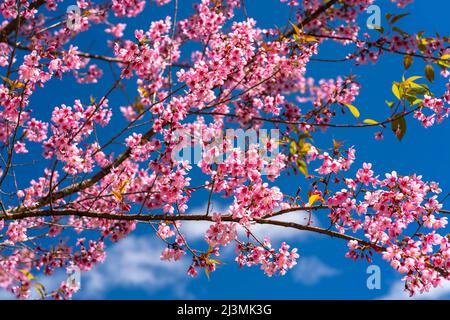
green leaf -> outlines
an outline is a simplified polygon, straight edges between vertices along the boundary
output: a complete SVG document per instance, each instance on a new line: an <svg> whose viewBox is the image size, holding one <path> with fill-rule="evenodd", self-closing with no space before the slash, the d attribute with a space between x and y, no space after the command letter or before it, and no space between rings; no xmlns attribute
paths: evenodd
<svg viewBox="0 0 450 320"><path fill-rule="evenodd" d="M360 114L359 110L354 106L350 104L345 104L345 105L350 111L353 115L354 117L359 118Z"/></svg>
<svg viewBox="0 0 450 320"><path fill-rule="evenodd" d="M20 88L25 86L25 84L20 82L17 80L12 80L6 77L2 76L1 77L5 82L9 84L10 87L13 91L16 88Z"/></svg>
<svg viewBox="0 0 450 320"><path fill-rule="evenodd" d="M396 15L389 21L393 24L397 22L399 20L411 14L409 13L404 13L402 14Z"/></svg>
<svg viewBox="0 0 450 320"><path fill-rule="evenodd" d="M443 60L441 60L439 60L436 62L440 67L445 68L450 68L450 54L444 54L441 58ZM444 60L448 60L446 61L441 61Z"/></svg>
<svg viewBox="0 0 450 320"><path fill-rule="evenodd" d="M413 106L418 104L424 101L422 100L424 99L416 99L416 101L415 99L411 105Z"/></svg>
<svg viewBox="0 0 450 320"><path fill-rule="evenodd" d="M407 55L404 57L404 61L403 61L405 69L408 70L411 66L413 62L413 57L411 55Z"/></svg>
<svg viewBox="0 0 450 320"><path fill-rule="evenodd" d="M299 27L291 22L288 22L292 25L294 32L293 38L297 41L296 42L304 43L307 42L318 42L319 40L315 37L310 35L306 35L301 31Z"/></svg>
<svg viewBox="0 0 450 320"><path fill-rule="evenodd" d="M404 116L399 117L398 118L398 115L396 116L397 118L392 123L392 130L399 140L400 141L402 140L407 130L406 120L405 120Z"/></svg>
<svg viewBox="0 0 450 320"><path fill-rule="evenodd" d="M291 141L290 146L290 153L294 155L297 154L298 148L297 150L297 145L295 141Z"/></svg>
<svg viewBox="0 0 450 320"><path fill-rule="evenodd" d="M425 75L428 81L433 82L435 78L435 73L434 69L432 65L427 65L425 68Z"/></svg>
<svg viewBox="0 0 450 320"><path fill-rule="evenodd" d="M395 26L392 29L392 30L397 32L403 36L409 36L409 34L403 30Z"/></svg>
<svg viewBox="0 0 450 320"><path fill-rule="evenodd" d="M414 98L417 98L414 96L419 95L427 94L428 90L422 87L414 87L416 88L411 88L408 90L408 94L413 95Z"/></svg>
<svg viewBox="0 0 450 320"><path fill-rule="evenodd" d="M34 284L34 287L39 294L42 300L44 300L46 297L46 290L43 284L39 283L35 283L37 284Z"/></svg>
<svg viewBox="0 0 450 320"><path fill-rule="evenodd" d="M395 105L395 103L390 101L385 101L385 103L390 107L388 108L393 108Z"/></svg>
<svg viewBox="0 0 450 320"><path fill-rule="evenodd" d="M297 36L300 36L302 33L298 27L298 26L292 23L293 22L288 22L292 25L294 31Z"/></svg>
<svg viewBox="0 0 450 320"><path fill-rule="evenodd" d="M308 176L309 175L306 162L304 160L298 159L297 159L296 163L298 168L300 172L306 176Z"/></svg>
<svg viewBox="0 0 450 320"><path fill-rule="evenodd" d="M384 32L384 28L382 26L376 25L372 25L372 26L374 29L375 30L381 33L382 35Z"/></svg>

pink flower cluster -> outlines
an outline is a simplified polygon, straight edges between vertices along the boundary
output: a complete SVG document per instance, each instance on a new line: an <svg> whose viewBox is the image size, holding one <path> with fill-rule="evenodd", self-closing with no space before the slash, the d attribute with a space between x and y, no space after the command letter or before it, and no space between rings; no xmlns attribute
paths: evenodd
<svg viewBox="0 0 450 320"><path fill-rule="evenodd" d="M138 30L125 30L127 24L112 19L134 17L144 11L145 0L115 0L102 4L81 0L76 3L83 13L79 24L71 28L65 23L53 25L53 18L44 11L58 9L59 0L45 1L45 6L39 7L41 1L5 1L0 5L1 23L0 64L5 76L0 86L0 149L3 159L0 170L0 188L2 192L0 215L20 215L16 220L0 220L0 285L21 298L29 298L39 272L49 276L61 269L88 271L105 260L107 244L125 238L138 227L150 228L164 244L160 259L177 262L187 255L193 258L187 274L194 276L201 270L208 275L220 265L220 249L236 243L239 266L258 266L269 276L285 273L296 265L299 253L283 241L278 249L268 238L260 240L251 232L258 222L301 205L303 211L327 210L331 227L321 232L349 239L347 258L371 260L372 253L378 253L396 270L404 275L407 290L412 293L427 291L450 279L450 238L437 233L447 227L447 219L441 216L442 206L438 199L439 186L416 175L403 176L394 171L383 176L376 175L371 163L365 163L352 173L351 166L356 160L353 146L342 152L338 141L328 153L313 145L313 135L334 125L339 112L348 113L345 107L354 103L362 87L353 75L322 79L309 77L312 61L328 38L343 46L354 44L355 51L345 58L359 65L369 61L376 63L385 52L410 54L431 64L449 52L442 37L424 39L422 34L406 34L392 28L374 40L368 34L360 35L359 17L373 0L338 0L330 8L305 24L300 23L331 2L280 0L277 5L295 7L293 21L300 26L288 36L280 36L280 30L259 28L252 17L239 20L243 2L236 0L219 1L200 0L174 19L172 12ZM117 81L101 99L83 103L81 98L71 106L60 104L45 120L45 106L32 104L32 94L54 82L74 74L78 86L99 82L109 68L106 63L120 71ZM201 251L187 243L189 237L182 234L182 220L193 220L187 212L194 194L203 192L211 197L222 196L232 204L224 212L194 216L199 220L212 221L204 236L208 249ZM450 89L449 83L443 97L426 95L413 115L426 127L442 122L449 115ZM235 147L233 136L217 141L229 128L281 130L281 137ZM89 30L95 24L108 34L105 47L112 53L103 56L72 44L73 37ZM309 188L290 195L274 182L293 167L305 173ZM131 78L137 88L134 101L119 108L110 94L118 88L128 88ZM42 147L44 156L36 166L36 175L24 182L19 171L27 160L36 160L34 144ZM193 169L188 161L174 159L173 152L185 147L201 147L201 158ZM59 287L46 294L55 299L69 299L80 287L63 281ZM116 107L128 121L117 127L110 121ZM411 0L391 0L402 8ZM153 0L153 4L165 6L171 0ZM149 218L147 223L139 223L130 217ZM279 147L282 151L271 157L261 151L275 152ZM441 60L443 78L450 74ZM307 170L315 159L319 163L315 170ZM20 16L20 23L12 29L10 23ZM128 31L135 36L127 40ZM180 8L187 3L178 1Z"/></svg>
<svg viewBox="0 0 450 320"><path fill-rule="evenodd" d="M215 213L213 216L213 220L215 221L215 224L211 225L207 231L205 237L206 241L210 246L215 247L219 245L225 246L235 239L236 239L237 235L236 228L238 226L234 223L228 223L226 224L221 222L220 214Z"/></svg>
<svg viewBox="0 0 450 320"><path fill-rule="evenodd" d="M91 105L85 108L78 99L72 108L65 105L55 108L52 114L52 123L51 130L53 134L49 139L44 142L45 150L44 157L49 158L54 155L65 164L64 171L71 174L75 174L81 172L91 172L94 162L92 150L88 149L84 151L77 145L92 134L95 122L103 126L107 125L111 118L112 113L108 106L108 101L104 99L100 105Z"/></svg>
<svg viewBox="0 0 450 320"><path fill-rule="evenodd" d="M448 239L436 233L436 230L445 228L448 222L446 217L438 217L437 215L442 206L437 200L437 195L442 191L435 182L424 182L421 176L414 175L408 176L399 176L396 171L385 175L384 179L374 175L371 164L364 163L362 168L357 171L355 179L348 178L344 180L346 187L329 195L325 200L331 211L328 217L341 234L351 230L354 234L362 230L364 235L368 240L367 244L354 240L350 241L347 256L353 259L357 259L365 256L370 262L371 258L367 253L373 250L382 254L384 259L390 262L391 266L402 274L408 274L405 278L407 290L412 294L417 291L424 292L450 278L446 270L450 263L448 252ZM342 170L347 170L347 167L332 170L330 156L323 155L318 158L325 158L327 164L322 166L321 174L335 175L335 183L339 185L338 173ZM413 226L416 231L410 237L405 233ZM358 201L358 194L363 191L364 198Z"/></svg>
<svg viewBox="0 0 450 320"><path fill-rule="evenodd" d="M450 107L444 107L444 100L448 104L450 104L450 91L446 91L448 92L444 96L445 100L437 98L433 98L427 95L426 94L423 100L423 107L429 109L433 113L430 115L424 115L423 108L419 110L414 113L414 117L418 119L421 123L423 127L427 128L433 125L435 122L440 123L449 116L450 112Z"/></svg>
<svg viewBox="0 0 450 320"><path fill-rule="evenodd" d="M262 246L256 246L252 243L242 243L237 245L237 247L239 254L236 259L237 263L241 266L246 266L261 265L261 270L263 270L266 275L271 276L275 274L285 275L287 271L295 266L299 257L299 255L296 248L289 250L290 246L283 242L277 252L271 245L270 241L267 237L262 244Z"/></svg>

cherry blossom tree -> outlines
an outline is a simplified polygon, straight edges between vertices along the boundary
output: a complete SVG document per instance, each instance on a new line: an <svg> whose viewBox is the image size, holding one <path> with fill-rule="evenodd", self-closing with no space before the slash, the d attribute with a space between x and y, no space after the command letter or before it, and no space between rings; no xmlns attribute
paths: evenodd
<svg viewBox="0 0 450 320"><path fill-rule="evenodd" d="M404 277L405 288L411 295L431 290L450 279L450 239L445 233L447 221L439 184L423 180L419 174L403 176L394 171L376 173L368 161L360 168L352 167L357 153L353 146L330 140L330 145L317 145L312 138L332 127L375 131L376 140L386 136L403 139L408 121L418 121L426 128L443 122L450 112L450 81L445 88L431 85L435 77L449 77L449 37L399 29L395 23L406 15L402 12L386 14L387 24L370 33L360 22L375 0L272 0L291 11L289 20L280 21L282 28L261 28L248 14L243 0L114 0L101 3L79 0L70 11L61 0L3 0L0 9L3 19L0 26L0 63L2 79L0 86L0 287L26 299L34 289L45 298L71 298L79 286L65 282L52 292L41 285L35 275L75 269L87 272L106 259L106 247L130 235L141 224L161 240L161 259L174 263L183 257L193 261L186 274L212 273L221 262L220 255L226 245L236 247L235 261L242 267L258 266L267 276L283 275L301 261L300 253L285 242L276 248L268 238L259 239L251 229L260 224L329 236L349 247L346 257L357 260L379 255ZM385 119L363 119L354 101L362 88L353 72L333 79L316 79L307 75L326 41L350 48L353 53L329 63L350 62L354 73L362 65L393 55L404 57L405 76L392 74L392 90ZM105 72L115 72L114 83L101 82L105 92L100 99L77 100L54 107L49 99L50 116L46 119L32 102L34 92L46 90L47 82L74 76L80 87L100 81ZM161 6L168 17L133 30L131 38L124 37L127 18L138 16L147 5ZM94 25L104 27L106 56L73 45L76 35L89 32ZM192 247L182 229L185 221L210 222L202 247ZM235 146L233 135L225 135L230 129L258 134L259 140ZM205 193L206 211L201 214L188 213L193 195ZM308 187L291 194L276 183L281 176ZM124 90L135 99L124 107L109 99L112 91ZM31 170L26 164L39 157L44 166L36 166L28 180L16 179L21 170ZM309 218L303 224L280 219L285 213L306 212ZM222 212L214 211L213 200L226 197L232 204ZM328 219L329 227L321 228L313 224L315 212ZM186 158L187 149L201 150L197 162ZM411 64L423 65L423 75L408 74ZM402 9L413 0L391 0ZM278 132L278 138L261 134L265 129ZM180 7L189 5L191 14L183 17ZM120 119L120 126L110 124L112 117ZM124 23L109 22L118 16Z"/></svg>

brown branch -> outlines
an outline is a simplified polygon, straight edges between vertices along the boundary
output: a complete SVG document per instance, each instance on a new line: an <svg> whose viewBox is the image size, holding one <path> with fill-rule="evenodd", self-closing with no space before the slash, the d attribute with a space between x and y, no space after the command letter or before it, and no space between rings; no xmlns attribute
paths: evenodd
<svg viewBox="0 0 450 320"><path fill-rule="evenodd" d="M92 211L81 211L72 209L56 210L49 210L29 211L25 211L18 213L10 214L0 217L0 221L14 221L38 217L58 217L71 216L95 218L111 220L148 222L149 221L209 221L213 222L213 217L203 214L199 215L183 214L178 215L154 214L127 214L103 213ZM356 240L362 245L376 248L376 245L360 239L333 231L313 226L304 225L292 222L288 222L268 219L255 219L256 224L266 224L297 229L299 230L313 232L329 236L346 240ZM240 218L235 218L231 215L222 215L220 221L229 222L239 222ZM292 208L291 211L297 211L302 210L299 208ZM377 249L382 249L382 246ZM308 209L307 207L302 209Z"/></svg>
<svg viewBox="0 0 450 320"><path fill-rule="evenodd" d="M60 210L50 210L28 211L0 216L0 221L22 220L23 219L38 217L56 217L73 216L94 218L121 221L134 221L138 222L161 221L214 221L212 216L205 215L177 214L179 215L156 214L123 214L105 213L86 211L82 211L70 209ZM292 222L267 219L269 215L264 218L252 220L257 224L264 224L282 227L295 229L303 231L312 232L348 241L352 240L357 241L359 245L376 250L378 252L384 252L386 248L377 244L345 234L330 230L308 225L304 225ZM273 216L288 212L315 209L324 209L324 206L318 206L314 207L294 207L274 213ZM240 218L235 218L231 215L221 215L221 221L228 222L234 222L239 223ZM449 275L448 271L434 265L427 263L429 267L435 270L445 277Z"/></svg>
<svg viewBox="0 0 450 320"><path fill-rule="evenodd" d="M122 215L118 214L108 213L89 212L74 210L62 210L58 211L42 210L43 211L26 212L0 217L0 220L18 220L32 217L65 216L87 217L111 220L132 221L139 221L143 222L154 221L214 221L212 216L202 215L191 215L187 214L173 215L148 214L144 215L138 214L126 214ZM265 224L282 227L295 229L303 231L312 232L348 241L352 240L357 241L359 245L376 250L378 253L387 250L383 247L378 245L355 237L330 230L321 228L314 226L304 225L292 222L288 222L276 220L264 219L254 219L255 224ZM235 218L231 215L222 215L220 221L229 222L239 222L240 218ZM432 268L440 273L444 276L448 276L448 272L438 267L428 264ZM290 209L294 212L294 207Z"/></svg>
<svg viewBox="0 0 450 320"><path fill-rule="evenodd" d="M47 210L29 211L29 210L18 213L4 215L0 217L0 221L16 221L29 218L44 217L61 217L70 216L85 217L111 220L144 222L153 221L209 221L213 222L214 217L202 214L180 214L176 215L160 214L120 214L107 212L83 211L72 209L67 209L53 210L49 209ZM304 231L308 231L346 240L357 240L360 244L384 251L383 247L377 245L355 237L330 230L312 226L304 225L292 222L273 220L271 218L290 212L326 209L331 209L326 206L314 206L310 207L294 207L279 211L259 219L252 220L258 224L266 224L292 228ZM239 222L240 218L235 218L231 215L221 215L221 221L228 222ZM446 210L442 210L438 212L441 212Z"/></svg>
<svg viewBox="0 0 450 320"><path fill-rule="evenodd" d="M304 18L301 22L297 24L298 28L303 29L303 25L304 26L310 23L316 19L322 14L324 13L335 4L340 0L331 0L321 6L314 12L310 15ZM294 28L291 28L288 32L283 34L282 37L288 37L293 36L295 32Z"/></svg>
<svg viewBox="0 0 450 320"><path fill-rule="evenodd" d="M405 56L406 55L426 60L427 59L437 61L448 62L450 59L441 59L443 58L414 53L410 53L403 51L395 49L387 48L380 44L374 41L370 42L363 40L359 40L354 38L342 36L327 35L323 34L309 33L305 33L305 35L312 36L318 38L337 40L345 41L358 42L364 43L367 45L371 45L376 47L381 50L388 52L397 54ZM330 60L327 62L344 62L350 59L344 58L346 59Z"/></svg>
<svg viewBox="0 0 450 320"><path fill-rule="evenodd" d="M254 120L259 121L274 123L279 123L289 125L307 125L319 127L344 128L362 128L378 126L383 126L396 120L406 116L412 113L421 108L420 106L405 113L401 113L387 119L381 122L374 123L354 124L342 124L320 123L311 123L304 121L285 120L276 118L267 118L254 116L249 120L252 121ZM234 118L240 118L240 116L235 114L230 114L218 112L210 112L194 111L190 111L189 114L194 115L199 115L220 116Z"/></svg>

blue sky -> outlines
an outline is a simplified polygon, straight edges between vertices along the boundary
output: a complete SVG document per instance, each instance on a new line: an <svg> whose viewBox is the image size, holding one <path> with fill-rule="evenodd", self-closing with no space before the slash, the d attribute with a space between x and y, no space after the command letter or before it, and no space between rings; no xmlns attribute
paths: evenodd
<svg viewBox="0 0 450 320"><path fill-rule="evenodd" d="M381 268L381 290L368 290L366 284L368 263L355 262L344 257L346 250L346 241L281 229L257 231L261 233L268 233L275 242L286 240L300 251L299 265L285 276L268 278L257 268L239 268L234 261L233 249L225 250L226 264L222 266L208 279L203 275L193 279L186 275L188 259L178 264L161 262L158 257L163 246L146 226L138 228L131 237L109 248L107 261L89 274L83 274L81 279L82 289L76 298L171 299L180 298L217 299L363 299L402 298L400 275L378 257L372 262ZM425 180L439 181L444 192L450 190L449 172L450 149L444 139L450 135L450 126L448 122L424 130L415 119L408 119L408 133L400 143L389 130L385 132L385 140L375 141L372 136L377 129L335 129L316 136L315 141L320 147L329 147L333 138L343 141L349 146L354 145L357 151L357 166L365 162L372 162L377 175L396 170L402 174L421 173ZM363 118L382 119L388 117L388 108L383 101L392 99L391 86L392 82L400 79L404 72L401 56L384 55L377 65L354 66L350 63L338 64L311 62L308 69L308 75L327 78L333 78L340 74L346 75L351 71L359 76L358 80L362 85L361 93L354 104L360 109ZM71 76L62 81L53 80L33 95L32 103L43 119L48 116L54 107L63 103L72 104L75 98L88 100L90 95L101 97L114 80L107 64L98 63L105 73L99 84L78 86ZM383 14L390 12L412 12L411 16L403 19L398 24L407 31L427 30L431 34L437 31L441 34L450 34L450 27L448 23L449 2L437 0L418 0L413 4L400 11L388 1L378 1ZM278 0L246 0L248 14L255 18L261 27L283 26L288 16L288 10L283 10ZM76 42L80 50L110 55L110 49L106 47L105 41L109 36L102 32L105 26L96 26L93 30L77 38ZM146 10L138 17L127 21L126 35L130 35L135 28L146 29L151 21L172 13L172 4L161 8L147 4ZM112 122L123 126L123 119L118 108L128 102L122 92L118 90L112 94L110 101L114 113ZM278 179L284 192L295 192L297 184L306 186L303 176ZM322 58L337 58L345 56L346 51L335 45L327 44L319 51ZM202 243L201 232L207 225L186 225L185 229L190 231L192 241ZM203 194L194 199L188 212L203 211L206 199ZM450 286L433 292L428 298L450 298ZM180 1L180 17L185 17L191 10L191 1ZM422 75L424 65L416 62L407 75ZM443 93L444 81L437 81L432 87L436 93ZM217 198L214 203L216 210L225 209L227 203ZM132 97L135 93L133 81L128 81L127 90ZM33 171L27 170L22 172L24 185ZM49 286L55 285L55 280L47 279L43 281ZM73 4L66 0L60 8ZM318 223L325 223L325 219L317 217ZM298 215L290 215L289 219L299 219ZM348 116L342 121L355 121ZM110 19L114 22L122 22L121 19ZM65 276L60 274L57 278L61 279Z"/></svg>

